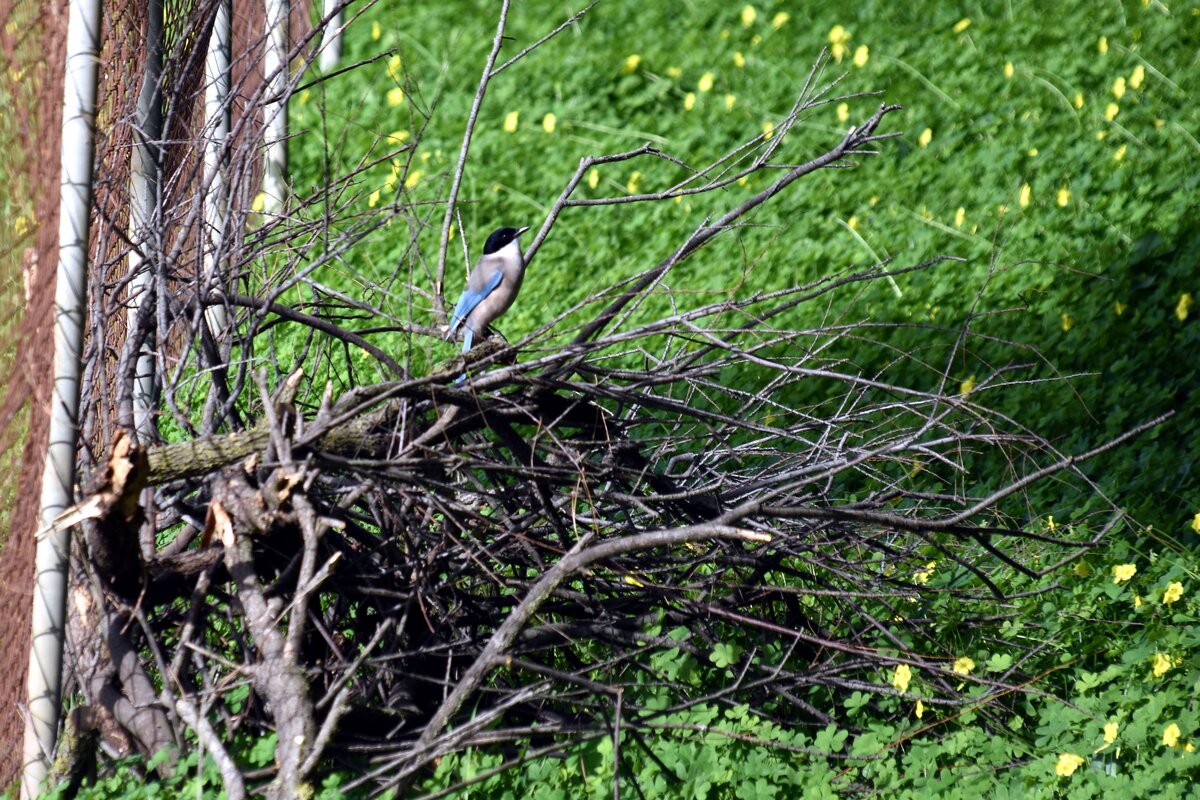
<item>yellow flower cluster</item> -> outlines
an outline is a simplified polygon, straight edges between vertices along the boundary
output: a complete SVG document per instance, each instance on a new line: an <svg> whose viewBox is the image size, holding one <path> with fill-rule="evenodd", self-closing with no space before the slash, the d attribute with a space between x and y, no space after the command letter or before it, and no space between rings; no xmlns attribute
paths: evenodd
<svg viewBox="0 0 1200 800"><path fill-rule="evenodd" d="M1065 777L1069 777L1081 766L1085 763L1085 759L1078 755L1071 753L1061 753L1055 767L1055 771L1058 776Z"/></svg>
<svg viewBox="0 0 1200 800"><path fill-rule="evenodd" d="M828 37L831 47L831 53L836 62L840 63L847 50L851 36L842 25L836 24L829 32Z"/></svg>
<svg viewBox="0 0 1200 800"><path fill-rule="evenodd" d="M1175 581L1170 583L1164 592L1162 602L1165 605L1170 605L1181 599L1183 595L1183 587L1180 581Z"/></svg>
<svg viewBox="0 0 1200 800"><path fill-rule="evenodd" d="M969 675L976 666L975 662L969 657L964 656L957 659L953 665L953 671L958 674L965 675Z"/></svg>
<svg viewBox="0 0 1200 800"><path fill-rule="evenodd" d="M1166 654L1159 652L1155 652L1152 668L1152 673L1154 677L1161 677L1171 670L1174 665L1173 660Z"/></svg>
<svg viewBox="0 0 1200 800"><path fill-rule="evenodd" d="M896 666L892 681L892 685L898 692L903 693L907 692L912 678L912 672L910 667L904 663Z"/></svg>
<svg viewBox="0 0 1200 800"><path fill-rule="evenodd" d="M1136 565L1132 563L1114 565L1112 569L1113 581L1116 585L1127 581L1133 578L1137 571Z"/></svg>
<svg viewBox="0 0 1200 800"><path fill-rule="evenodd" d="M1191 293L1182 293L1174 311L1177 319L1181 322L1185 321L1189 314L1190 309L1194 303Z"/></svg>

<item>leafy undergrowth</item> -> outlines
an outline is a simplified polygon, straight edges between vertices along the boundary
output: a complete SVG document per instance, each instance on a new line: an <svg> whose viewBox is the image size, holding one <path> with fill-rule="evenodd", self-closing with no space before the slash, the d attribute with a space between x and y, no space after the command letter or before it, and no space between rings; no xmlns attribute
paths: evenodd
<svg viewBox="0 0 1200 800"><path fill-rule="evenodd" d="M695 165L717 156L757 130L769 136L821 46L833 49L828 77L847 72L839 92L882 91L884 100L903 103L902 136L854 174L822 173L671 273L672 302L687 305L729 293L774 289L887 256L907 264L947 252L966 262L873 284L863 302L873 320L944 326L948 343L970 313L974 330L1030 344L1035 379L1074 375L1070 382L1005 387L1005 408L1068 452L1079 452L1165 411L1177 414L1166 425L1084 467L1087 475L1134 520L1061 578L1061 592L1006 604L1012 642L1043 646L1022 668L1046 694L1014 698L1011 715L941 713L903 698L861 704L857 730L784 730L732 708L693 708L655 742L621 741L621 775L651 797L817 797L857 789L899 797L1168 795L1191 784L1198 764L1191 742L1200 729L1189 699L1197 688L1192 516L1200 506L1200 473L1194 467L1200 424L1197 310L1191 305L1200 268L1197 78L1200 8L1150 2L1048 10L1029 2L960 9L938 4L860 3L851 14L816 8L801 15L781 4L603 2L562 39L552 42L490 86L464 181L462 216L474 252L492 226L538 223L582 156L629 150L647 141ZM377 5L350 31L349 59L391 53L372 67L351 73L327 94L314 87L294 106L294 127L326 133L296 139L297 165L341 164L399 149L354 187L359 209L444 197L494 19L451 1L412 14ZM752 181L724 198L569 211L532 266L519 303L500 325L511 339L535 328L617 276L635 274L669 253L688 229L760 188ZM607 738L561 758L543 758L487 779L467 794L491 797L608 796L613 772L613 745ZM390 226L327 281L380 283L403 265L412 226ZM668 163L635 161L597 168L585 179L584 196L654 191L680 177ZM786 152L803 161L879 102L865 97L825 107L792 132ZM944 623L977 680L1002 679L1014 668L1004 639L982 641L955 627L952 607ZM1076 523L1096 510L1095 496L1060 493L1051 482L1025 498L1031 525ZM431 792L480 775L521 754L470 752L445 759L424 787ZM507 32L514 52L575 9L546 2L514 11ZM979 341L957 358L952 375L969 394L998 353ZM921 335L899 327L890 343L908 351ZM957 580L952 570L931 561L930 581ZM979 463L971 478L986 486L995 464ZM695 725L723 729L736 735L697 734ZM453 269L447 294L456 293L461 268ZM435 97L438 112L416 136ZM423 221L436 229L441 210Z"/></svg>
<svg viewBox="0 0 1200 800"><path fill-rule="evenodd" d="M1034 675L1037 692L1014 696L1005 716L993 708L947 712L921 701L924 675L897 671L876 678L904 695L880 698L852 692L837 700L852 725L786 729L735 706L697 706L668 718L654 740L622 736L619 745L622 796L721 798L828 797L852 792L897 797L1180 797L1200 776L1200 714L1192 702L1200 675L1193 517L1200 508L1198 310L1200 231L1196 226L1200 115L1194 54L1200 45L1200 6L1111 2L1050 11L1031 2L973 5L861 3L851 12L700 0L684 5L605 0L572 30L499 77L489 90L464 179L462 217L474 254L492 227L538 223L582 156L629 150L646 141L698 165L780 122L820 47L833 47L830 77L847 72L840 92L882 91L886 101L903 103L902 136L856 172L821 172L671 273L669 302L699 304L730 293L775 289L888 256L905 265L948 252L966 261L872 284L862 308L875 320L943 326L948 344L969 313L975 330L1030 344L1036 377L1074 375L1070 382L1005 387L1005 407L1067 452L1078 452L1168 410L1177 413L1166 425L1084 467L1089 478L1134 521L1059 575L1059 591L1021 598L1028 579L1009 574L1003 635L988 639L962 627L949 600L919 610L940 625L967 687ZM445 195L494 20L474 3L445 2L417 10L378 3L348 29L346 63L387 53L375 63L302 91L292 106L294 183L299 188L391 152L338 199L366 215L392 202L431 202ZM536 258L518 304L500 326L514 341L619 276L635 274L666 256L703 219L763 188L753 180L715 199L570 210ZM540 753L541 744L448 756L422 782L426 792L490 798L609 797L612 793L615 745L607 737L567 752ZM425 253L434 252L441 209L420 205L407 226L395 220L319 276L327 284L374 295L399 318L430 322L429 304L384 290L397 273L421 284L425 267L408 263L409 236L420 227ZM820 110L792 132L785 152L800 162L868 113L879 100L867 96ZM585 197L666 188L679 172L664 162L637 161L597 168L580 187ZM1095 512L1095 497L1061 493L1049 482L1025 497L1030 528L1069 527ZM510 19L508 52L526 46L575 9L556 2L517 5ZM220 782L193 757L172 784L142 783L124 797L191 796ZM954 362L952 378L970 395L996 353L980 340ZM715 647L708 665L664 657L663 672L693 669L699 682L724 675L740 644ZM950 586L963 576L933 556L919 583ZM315 797L339 797L347 775L336 768ZM246 742L239 755L251 767L268 764L270 755ZM413 358L441 360L450 346L422 345ZM112 797L117 784L101 783L80 796ZM898 328L890 343L905 351L917 341ZM986 486L993 464L979 463L970 477ZM461 255L448 279L450 296L461 286ZM1036 653L1018 665L1011 655L1033 645Z"/></svg>

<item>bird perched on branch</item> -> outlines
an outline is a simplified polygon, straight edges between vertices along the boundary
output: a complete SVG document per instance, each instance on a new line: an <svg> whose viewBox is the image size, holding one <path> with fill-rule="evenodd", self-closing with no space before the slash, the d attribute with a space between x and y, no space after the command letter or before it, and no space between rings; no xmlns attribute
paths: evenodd
<svg viewBox="0 0 1200 800"><path fill-rule="evenodd" d="M528 228L503 227L494 231L486 240L483 253L470 274L465 288L451 316L448 338L453 338L459 327L464 328L463 353L470 349L475 338L485 335L491 323L508 310L515 300L522 282L525 266L518 239Z"/></svg>

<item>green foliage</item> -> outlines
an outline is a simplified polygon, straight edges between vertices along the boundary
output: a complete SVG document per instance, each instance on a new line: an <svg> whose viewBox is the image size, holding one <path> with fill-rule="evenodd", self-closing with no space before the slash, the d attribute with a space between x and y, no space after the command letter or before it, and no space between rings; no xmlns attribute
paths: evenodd
<svg viewBox="0 0 1200 800"><path fill-rule="evenodd" d="M932 677L915 673L903 697L855 690L833 699L854 726L785 727L736 705L698 704L676 709L664 688L650 683L631 688L656 710L655 737L620 735L618 756L608 736L548 753L527 741L506 752L470 750L445 756L420 783L430 793L466 783L454 796L500 798L608 797L617 771L626 795L699 798L822 798L869 791L893 798L1184 796L1200 778L1200 712L1194 706L1200 653L1190 519L1200 509L1198 309L1184 301L1200 291L1200 227L1197 223L1200 9L1177 4L1107 3L1048 9L1032 2L978 3L967 11L936 3L861 2L850 11L760 2L747 25L742 5L705 0L683 4L605 0L576 27L498 77L489 90L464 179L462 216L474 255L493 226L537 223L584 155L629 150L647 140L700 165L784 116L818 49L833 42L849 48L825 76L848 72L839 92L882 90L887 101L903 103L902 136L855 172L820 172L682 265L668 277L676 302L697 304L725 294L780 288L889 255L905 265L947 252L966 261L869 285L856 299L856 318L929 325L879 334L888 344L940 366L968 314L977 332L1027 343L1033 381L1005 389L1001 407L1075 453L1170 409L1178 413L1166 426L1084 467L1103 492L1153 531L1128 524L1060 576L1061 590L1042 596L1028 577L1001 569L991 576L1008 594L997 636L968 629L949 593L929 594L915 610L947 650L967 660L964 688L1033 675L1039 694L1013 694L1008 705L952 710L918 701ZM395 55L303 91L292 106L294 184L302 189L373 158L383 158L336 200L369 215L390 202L425 203L444 197L493 23L491 5L456 0L414 8L378 3L348 30L346 63L394 50ZM534 262L520 301L500 326L515 341L615 279L642 271L670 253L686 231L762 186L753 179L719 196L568 212ZM429 323L431 310L380 290L395 274L428 285L407 254L412 227L395 219L318 276L329 285L396 301L395 315ZM666 681L709 690L735 680L742 659L781 660L730 639L698 657L680 646L653 651L650 664ZM120 764L81 797L182 797L217 790L215 767L192 752L171 782L133 780L132 766ZM871 111L878 99L858 97L820 109L794 130L782 157L803 161ZM602 167L579 187L583 197L664 188L683 174L671 163L642 161ZM1050 483L1019 499L1030 526L1082 525L1098 502ZM518 4L509 21L507 55L532 42L576 7L548 1ZM973 384L1007 351L979 337L948 366L953 380ZM372 339L420 368L449 354L450 346L396 336ZM237 742L238 759L250 767L270 764L274 742ZM917 581L944 590L965 579L942 562ZM996 483L999 467L967 456L975 486ZM461 249L453 240L448 294L461 286ZM316 796L341 798L345 776L334 772ZM821 389L808 383L786 400L810 404ZM863 352L852 361L866 375L884 366ZM440 208L417 205L424 223L440 225ZM372 370L363 354L353 350L347 369ZM280 361L301 349L280 333ZM435 253L435 230L420 232L424 253ZM1014 555L1040 567L1042 555L1032 548ZM902 376L927 389L930 372ZM1133 577L1116 582L1122 564L1136 565ZM898 626L889 633L911 647L910 633ZM682 645L689 631L664 631ZM731 370L728 384L751 378ZM820 708L830 696L804 698Z"/></svg>

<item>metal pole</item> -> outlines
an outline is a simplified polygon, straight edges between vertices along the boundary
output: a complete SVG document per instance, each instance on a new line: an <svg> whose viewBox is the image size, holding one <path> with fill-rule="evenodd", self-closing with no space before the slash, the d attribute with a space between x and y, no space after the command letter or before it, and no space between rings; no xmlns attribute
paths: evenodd
<svg viewBox="0 0 1200 800"><path fill-rule="evenodd" d="M270 216L279 214L283 210L286 193L287 157L287 105L285 97L288 81L287 67L289 7L287 0L265 0L267 40L263 64L269 102L264 104L265 142L265 158L263 188L264 200L264 213Z"/></svg>
<svg viewBox="0 0 1200 800"><path fill-rule="evenodd" d="M70 0L61 148L59 247L55 297L54 374L49 440L42 484L41 519L44 528L73 502L78 425L80 362L86 306L86 268L89 237L96 95L101 13L100 0ZM33 598L32 631L28 677L28 713L23 753L22 798L34 798L45 776L56 739L60 713L67 576L69 560L69 530L44 535L37 544L35 593Z"/></svg>
<svg viewBox="0 0 1200 800"><path fill-rule="evenodd" d="M231 48L231 0L219 0L205 64L205 139L203 185L204 218L203 277L202 292L206 293L214 288L223 288L220 267L221 248L227 232L227 202L223 169L225 149L230 130L230 115L228 101L230 90ZM215 305L206 309L205 315L211 335L219 340L229 336L227 315L224 306Z"/></svg>
<svg viewBox="0 0 1200 800"><path fill-rule="evenodd" d="M130 213L129 228L134 246L129 253L130 293L133 303L129 310L131 331L142 308L155 302L155 293L152 277L153 262L146 251L161 251L155 230L159 209L162 126L163 0L147 0L146 61L137 107L130 177ZM156 360L153 353L154 339L148 336L137 359L133 400L134 425L139 442L144 445L152 444L156 437L155 411L157 407Z"/></svg>

